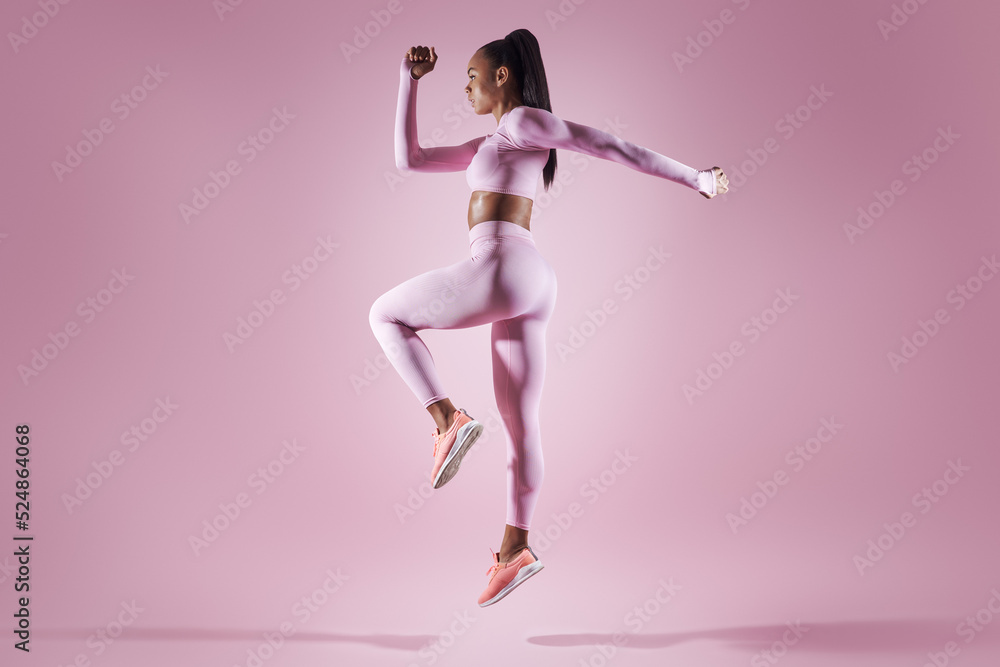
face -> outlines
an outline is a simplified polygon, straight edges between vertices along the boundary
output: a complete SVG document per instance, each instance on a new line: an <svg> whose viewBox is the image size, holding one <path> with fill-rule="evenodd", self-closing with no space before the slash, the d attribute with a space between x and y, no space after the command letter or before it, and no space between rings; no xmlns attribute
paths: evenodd
<svg viewBox="0 0 1000 667"><path fill-rule="evenodd" d="M468 64L466 93L474 112L481 115L491 113L494 106L500 99L503 82L509 81L507 68L503 65L498 71L492 71L478 50L470 60ZM498 83L498 77L504 80Z"/></svg>

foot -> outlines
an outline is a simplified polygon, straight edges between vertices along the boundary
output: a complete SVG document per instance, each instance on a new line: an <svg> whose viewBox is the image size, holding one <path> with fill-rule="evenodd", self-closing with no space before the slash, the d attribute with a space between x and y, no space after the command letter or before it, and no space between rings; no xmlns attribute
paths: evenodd
<svg viewBox="0 0 1000 667"><path fill-rule="evenodd" d="M494 604L503 598L523 582L543 568L542 562L538 561L531 549L527 547L520 551L514 559L505 563L500 560L499 553L490 551L494 561L487 573L488 581L486 588L481 594L478 601L479 607L484 607Z"/></svg>
<svg viewBox="0 0 1000 667"><path fill-rule="evenodd" d="M434 439L434 447L433 451L434 463L431 474L433 488L439 488L452 479L457 472L464 456L476 441L482 432L483 426L468 415L465 411L460 409L455 411L452 417L450 426L442 433L439 428L431 432Z"/></svg>

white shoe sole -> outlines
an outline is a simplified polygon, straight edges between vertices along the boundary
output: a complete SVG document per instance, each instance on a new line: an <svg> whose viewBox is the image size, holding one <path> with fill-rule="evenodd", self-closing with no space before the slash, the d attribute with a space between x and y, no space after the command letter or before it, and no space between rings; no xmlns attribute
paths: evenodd
<svg viewBox="0 0 1000 667"><path fill-rule="evenodd" d="M536 561L520 569L512 580L492 598L483 603L478 604L482 608L493 604L501 600L518 586L534 574L543 569L543 565L540 561Z"/></svg>
<svg viewBox="0 0 1000 667"><path fill-rule="evenodd" d="M461 427L456 435L456 441L442 465L433 483L433 488L440 488L454 477L458 470L463 457L477 440L483 431L483 425L474 420Z"/></svg>

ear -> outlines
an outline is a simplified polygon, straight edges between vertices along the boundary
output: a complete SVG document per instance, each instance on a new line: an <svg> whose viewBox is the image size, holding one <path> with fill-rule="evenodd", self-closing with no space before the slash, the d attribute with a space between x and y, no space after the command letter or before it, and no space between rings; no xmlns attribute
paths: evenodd
<svg viewBox="0 0 1000 667"><path fill-rule="evenodd" d="M510 73L509 69L505 66L501 66L497 71L497 85L498 87L502 85L510 79Z"/></svg>

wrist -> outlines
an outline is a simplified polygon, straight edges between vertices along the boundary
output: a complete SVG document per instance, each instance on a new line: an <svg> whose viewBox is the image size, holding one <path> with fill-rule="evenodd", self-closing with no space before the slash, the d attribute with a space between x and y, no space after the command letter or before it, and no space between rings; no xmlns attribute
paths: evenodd
<svg viewBox="0 0 1000 667"><path fill-rule="evenodd" d="M698 186L698 191L712 195L716 194L715 187L715 176L713 168L708 170L699 170L697 178Z"/></svg>
<svg viewBox="0 0 1000 667"><path fill-rule="evenodd" d="M416 81L420 78L413 75L413 69L416 63L412 61L410 61L408 57L404 56L401 63L401 74L408 77L412 81Z"/></svg>

